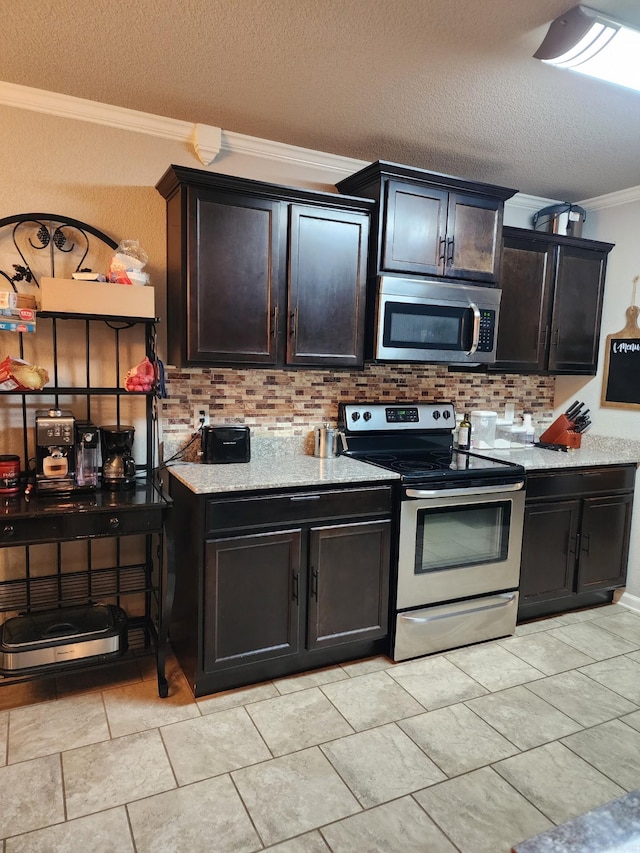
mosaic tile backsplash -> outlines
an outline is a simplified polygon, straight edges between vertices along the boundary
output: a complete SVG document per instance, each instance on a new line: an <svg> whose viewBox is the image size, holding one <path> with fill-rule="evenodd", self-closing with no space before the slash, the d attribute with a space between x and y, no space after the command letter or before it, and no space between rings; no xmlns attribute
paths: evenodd
<svg viewBox="0 0 640 853"><path fill-rule="evenodd" d="M344 372L205 368L184 370L167 369L167 398L161 401L163 436L173 444L188 440L193 433L193 411L201 403L209 406L211 424L243 423L251 427L252 435L304 436L320 423L337 421L338 402L380 401L406 402L417 401L452 401L457 411L486 409L503 412L505 403L512 402L517 416L524 411L532 411L535 417L553 411L554 377L512 374L450 373L443 365L383 364L365 366L364 371Z"/></svg>

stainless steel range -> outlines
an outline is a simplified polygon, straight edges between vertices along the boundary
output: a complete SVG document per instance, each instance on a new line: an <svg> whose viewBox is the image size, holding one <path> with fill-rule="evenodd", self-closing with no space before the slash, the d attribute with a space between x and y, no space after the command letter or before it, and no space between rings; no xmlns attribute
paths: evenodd
<svg viewBox="0 0 640 853"><path fill-rule="evenodd" d="M392 658L402 660L512 634L516 624L525 494L525 475L522 466L484 458L453 448L454 408L452 403L376 404L339 404L339 425L344 434L345 455L400 473L402 496L400 510L397 583L395 597L395 629L392 644Z"/></svg>

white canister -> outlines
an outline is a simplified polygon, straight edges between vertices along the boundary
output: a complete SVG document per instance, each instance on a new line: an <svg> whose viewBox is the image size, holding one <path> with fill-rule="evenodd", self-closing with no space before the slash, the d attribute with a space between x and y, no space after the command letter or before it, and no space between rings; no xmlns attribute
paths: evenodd
<svg viewBox="0 0 640 853"><path fill-rule="evenodd" d="M471 447L477 449L483 449L494 448L495 444L497 415L496 411L475 410L471 412L471 423L472 427L471 438Z"/></svg>

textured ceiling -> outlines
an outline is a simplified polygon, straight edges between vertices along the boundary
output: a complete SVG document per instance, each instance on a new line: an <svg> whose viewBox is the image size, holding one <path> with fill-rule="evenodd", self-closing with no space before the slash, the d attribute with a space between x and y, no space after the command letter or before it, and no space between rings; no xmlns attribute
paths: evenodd
<svg viewBox="0 0 640 853"><path fill-rule="evenodd" d="M527 193L573 201L640 185L640 94L549 67L532 58L552 19L574 5L572 0L134 0L59 0L54 5L48 0L0 0L0 80L72 95L363 160L383 159L513 187ZM593 0L598 9L640 27L639 0Z"/></svg>

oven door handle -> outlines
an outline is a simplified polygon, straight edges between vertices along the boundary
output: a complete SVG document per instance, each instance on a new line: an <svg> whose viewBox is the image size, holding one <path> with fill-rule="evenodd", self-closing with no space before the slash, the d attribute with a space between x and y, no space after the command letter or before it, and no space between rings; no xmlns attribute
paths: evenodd
<svg viewBox="0 0 640 853"><path fill-rule="evenodd" d="M471 355L475 353L479 345L480 329L480 312L478 307L475 303L471 302L469 306L473 313L473 328L471 349L467 353L467 355Z"/></svg>
<svg viewBox="0 0 640 853"><path fill-rule="evenodd" d="M415 499L441 497L452 497L479 496L484 495L520 491L524 486L524 481L519 481L513 484L509 484L464 488L425 490L423 489L406 489L405 493L406 497Z"/></svg>

